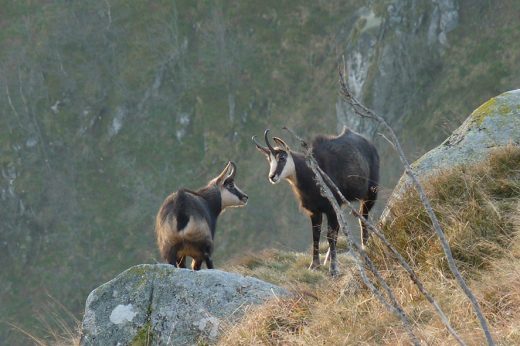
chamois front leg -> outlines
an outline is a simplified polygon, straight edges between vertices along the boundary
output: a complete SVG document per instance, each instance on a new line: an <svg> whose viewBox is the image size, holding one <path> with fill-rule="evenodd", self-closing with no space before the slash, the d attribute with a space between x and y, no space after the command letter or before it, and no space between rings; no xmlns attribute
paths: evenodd
<svg viewBox="0 0 520 346"><path fill-rule="evenodd" d="M320 265L319 250L320 232L321 234L322 213L316 213L311 215L311 219L313 235L313 257L312 262L309 269L313 270L318 268Z"/></svg>
<svg viewBox="0 0 520 346"><path fill-rule="evenodd" d="M183 256L177 260L178 269L179 268L186 268L186 256Z"/></svg>
<svg viewBox="0 0 520 346"><path fill-rule="evenodd" d="M328 228L327 237L329 245L330 259L330 263L329 272L332 277L338 277L339 273L337 262L336 251L336 245L339 227L337 220L336 215L328 215Z"/></svg>

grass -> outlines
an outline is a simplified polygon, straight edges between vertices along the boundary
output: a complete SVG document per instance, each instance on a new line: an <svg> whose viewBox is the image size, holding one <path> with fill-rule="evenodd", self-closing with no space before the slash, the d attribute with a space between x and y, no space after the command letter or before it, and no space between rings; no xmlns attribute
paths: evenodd
<svg viewBox="0 0 520 346"><path fill-rule="evenodd" d="M31 330L13 323L6 323L10 328L24 336L26 342L30 341L32 345L41 346L46 346L50 345L57 346L79 346L81 337L81 323L70 310L65 307L61 302L48 294L49 301L46 305L45 309L36 312L36 318L39 322L40 330Z"/></svg>
<svg viewBox="0 0 520 346"><path fill-rule="evenodd" d="M507 253L516 234L515 215L518 214L520 190L520 149L511 146L496 151L482 164L470 166L460 166L443 172L428 180L425 185L426 192L449 240L455 258L462 269L469 273L486 268L490 261ZM448 275L448 270L440 244L432 232L431 224L424 208L420 207L420 200L415 190L411 189L404 194L401 201L393 206L390 212L394 217L384 227L384 232L397 249L411 261L424 270L441 270L444 275ZM375 246L380 247L377 241Z"/></svg>
<svg viewBox="0 0 520 346"><path fill-rule="evenodd" d="M520 344L520 236L520 148L509 146L492 152L486 161L472 166L462 166L447 170L423 182L434 209L441 221L457 261L479 301L498 345ZM311 259L310 254L272 249L230 260L227 265L229 270L284 286L294 293L292 297L284 299L276 298L263 305L249 309L245 317L238 324L226 325L219 341L219 345L338 345L396 345L409 344L409 339L399 319L385 309L362 284L350 261L351 257L346 252L346 240L340 236L338 247L342 250L338 256L343 275L336 279L329 277L327 269L323 266L314 272L307 269ZM446 267L440 248L415 192L409 191L392 207L393 221L382 228L395 247L412 262L424 284L437 300L453 326L468 345L483 344L485 340L468 300L455 283ZM412 321L415 333L423 344L442 345L456 343L406 274L384 250L376 239L369 244L368 252L394 291L398 300ZM17 328L38 345L75 345L79 343L78 331L62 322L57 313L53 323L46 323L49 337L41 339ZM149 344L148 324L136 338L136 344ZM328 246L323 242L319 248L323 258Z"/></svg>
<svg viewBox="0 0 520 346"><path fill-rule="evenodd" d="M520 230L520 148L507 147L493 152L486 161L478 165L459 167L444 172L424 182L426 190L441 221L457 261L477 297L490 324L495 339L499 345L520 344L520 239L517 234ZM290 299L273 301L250 311L242 322L225 330L220 345L273 344L354 344L358 345L379 344L409 344L409 339L399 320L392 314L385 310L360 282L356 274L350 272L345 265L347 255L341 254L342 271L347 274L336 280L329 278L324 268L314 272L307 271L306 265L311 255L272 250L236 261L233 270L277 283L292 290L296 294ZM393 207L393 222L384 226L384 231L391 241L414 265L425 285L435 297L449 318L453 326L468 344L481 344L485 341L468 300L456 285L447 268L440 247L416 194L409 190L404 198ZM455 343L429 305L405 273L386 253L379 242L373 241L367 249L413 322L415 333L424 344L441 345Z"/></svg>

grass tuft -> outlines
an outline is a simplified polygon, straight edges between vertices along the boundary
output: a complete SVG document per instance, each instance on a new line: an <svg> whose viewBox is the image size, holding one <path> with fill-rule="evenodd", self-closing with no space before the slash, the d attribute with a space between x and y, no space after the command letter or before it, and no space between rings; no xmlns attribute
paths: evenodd
<svg viewBox="0 0 520 346"><path fill-rule="evenodd" d="M59 301L48 294L49 301L45 310L36 312L36 316L41 326L39 331L30 330L17 324L11 323L7 323L12 329L18 332L34 345L41 346L79 346L81 337L81 322Z"/></svg>

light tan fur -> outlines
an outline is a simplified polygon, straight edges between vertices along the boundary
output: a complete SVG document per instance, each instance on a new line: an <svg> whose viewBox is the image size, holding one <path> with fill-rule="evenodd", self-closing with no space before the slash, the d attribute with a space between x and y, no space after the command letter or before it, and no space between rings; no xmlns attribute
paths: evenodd
<svg viewBox="0 0 520 346"><path fill-rule="evenodd" d="M188 223L183 230L179 232L177 229L177 223L175 218L166 221L161 226L159 218L157 218L156 223L157 242L162 257L166 259L167 252L173 247L179 244L184 244L178 253L178 257L190 257L201 260L204 258L204 254L195 246L192 244L201 243L212 243L211 232L208 225L204 220L196 219L192 216L191 216Z"/></svg>
<svg viewBox="0 0 520 346"><path fill-rule="evenodd" d="M155 225L157 244L162 258L169 263L176 266L185 267L185 258L190 256L193 260L192 269L199 270L203 261L210 270L214 267L211 258L213 250L213 236L216 219L223 209L229 207L246 205L248 196L238 189L233 181L236 171L236 165L230 161L222 172L205 187L195 192L184 189L179 190L166 198L157 215ZM178 222L182 223L179 227Z"/></svg>

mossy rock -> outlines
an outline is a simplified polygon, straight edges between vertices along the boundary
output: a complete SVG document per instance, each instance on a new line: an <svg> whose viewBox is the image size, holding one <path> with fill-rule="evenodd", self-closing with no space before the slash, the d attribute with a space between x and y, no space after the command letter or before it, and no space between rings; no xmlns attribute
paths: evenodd
<svg viewBox="0 0 520 346"><path fill-rule="evenodd" d="M236 322L248 306L265 303L269 299L290 294L286 290L255 278L214 270L203 270L195 272L190 270L175 268L171 265L160 264L156 265L141 265L130 268L112 280L92 291L87 300L82 327L81 345L105 345L126 344L133 345L196 344L202 341L213 344L218 338L222 325Z"/></svg>
<svg viewBox="0 0 520 346"><path fill-rule="evenodd" d="M412 167L419 178L424 179L446 169L460 165L479 162L486 158L490 150L509 145L520 146L520 89L506 92L489 100L476 109L464 122L461 126L450 135L442 144L428 152L412 164ZM411 180L407 175L403 175L396 186L380 219L385 223L389 221L389 207L402 196L404 192L411 184Z"/></svg>

